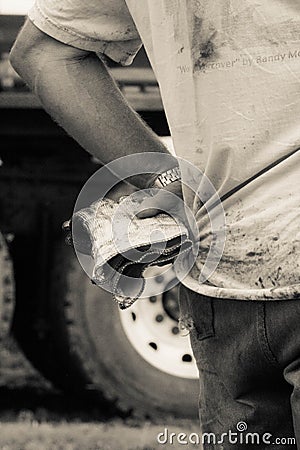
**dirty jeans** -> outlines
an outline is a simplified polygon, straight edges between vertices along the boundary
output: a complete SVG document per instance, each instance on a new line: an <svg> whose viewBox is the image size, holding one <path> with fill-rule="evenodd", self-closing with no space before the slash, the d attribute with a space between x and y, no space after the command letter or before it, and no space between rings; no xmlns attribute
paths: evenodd
<svg viewBox="0 0 300 450"><path fill-rule="evenodd" d="M208 436L204 446L205 450L256 448L261 450L266 449L278 449L297 448L295 443L289 445L287 438L296 438L300 450L300 300L268 301L241 301L204 297L180 286L180 302L182 322L190 329L190 337L199 372L200 385L199 408L201 433L213 433L218 437ZM229 433L229 429L238 436L222 436L222 433ZM246 440L246 433L258 433L260 438L249 435Z"/></svg>

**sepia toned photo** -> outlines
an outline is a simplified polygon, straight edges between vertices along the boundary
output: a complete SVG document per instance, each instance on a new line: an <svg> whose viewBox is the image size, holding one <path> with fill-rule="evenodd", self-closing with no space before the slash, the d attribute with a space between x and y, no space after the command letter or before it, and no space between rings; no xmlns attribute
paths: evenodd
<svg viewBox="0 0 300 450"><path fill-rule="evenodd" d="M300 194L299 125L300 103L300 3L296 0L86 0L0 0L0 417L0 450L145 450L174 449L233 450L300 449Z"/></svg>

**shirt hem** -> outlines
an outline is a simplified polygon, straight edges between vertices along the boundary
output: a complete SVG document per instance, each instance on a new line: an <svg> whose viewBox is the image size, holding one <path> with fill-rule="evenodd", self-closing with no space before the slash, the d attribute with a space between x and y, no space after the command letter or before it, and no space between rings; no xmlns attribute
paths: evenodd
<svg viewBox="0 0 300 450"><path fill-rule="evenodd" d="M60 25L56 23L42 12L36 3L28 13L29 20L38 28L43 32L55 39L63 43L82 50L103 54L107 56L114 61L123 65L130 65L134 59L134 58L141 47L141 43L136 40L132 41L132 50L125 50L123 47L125 42L127 46L130 41L118 42L100 40L88 37Z"/></svg>
<svg viewBox="0 0 300 450"><path fill-rule="evenodd" d="M295 284L290 286L265 289L248 289L222 288L200 283L189 275L185 279L181 280L182 284L189 289L201 295L209 297L237 300L252 301L268 301L291 300L300 299L300 284Z"/></svg>

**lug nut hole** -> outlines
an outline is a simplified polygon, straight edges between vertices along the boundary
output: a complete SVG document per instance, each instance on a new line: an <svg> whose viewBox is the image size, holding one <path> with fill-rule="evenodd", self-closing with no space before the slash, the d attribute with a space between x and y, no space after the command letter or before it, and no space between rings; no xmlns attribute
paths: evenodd
<svg viewBox="0 0 300 450"><path fill-rule="evenodd" d="M185 362L192 362L192 356L188 354L186 354L182 356L182 361Z"/></svg>
<svg viewBox="0 0 300 450"><path fill-rule="evenodd" d="M153 342L150 342L149 345L151 347L155 350L159 349L158 348L157 344Z"/></svg>

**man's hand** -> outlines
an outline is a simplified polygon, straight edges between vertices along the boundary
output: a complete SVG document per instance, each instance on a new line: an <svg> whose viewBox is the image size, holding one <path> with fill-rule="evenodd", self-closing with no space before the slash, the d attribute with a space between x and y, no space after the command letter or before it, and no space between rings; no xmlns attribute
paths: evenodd
<svg viewBox="0 0 300 450"><path fill-rule="evenodd" d="M182 191L181 184L181 180L174 182L163 188L153 188L153 196L145 198L145 199L141 204L139 212L137 213L137 217L142 219L155 216L160 213L166 213L177 219L184 220L185 214Z"/></svg>

